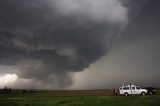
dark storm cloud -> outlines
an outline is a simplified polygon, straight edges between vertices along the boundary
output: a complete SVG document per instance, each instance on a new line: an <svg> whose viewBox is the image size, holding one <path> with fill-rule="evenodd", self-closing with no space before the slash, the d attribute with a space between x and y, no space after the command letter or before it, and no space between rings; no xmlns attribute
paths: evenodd
<svg viewBox="0 0 160 106"><path fill-rule="evenodd" d="M158 0L123 0L124 3L128 2L125 5L129 8L129 22L125 30L123 30L122 37L117 41L115 45L110 52L97 62L93 64L89 68L84 71L79 73L75 73L73 88L76 89L80 89L78 88L85 89L105 89L109 87L111 88L120 86L124 84L138 84L144 86L152 86L159 87L160 78L159 80L160 71L160 20L159 22L160 16L160 12L159 14L160 6L160 1Z"/></svg>
<svg viewBox="0 0 160 106"><path fill-rule="evenodd" d="M130 17L133 17L130 20L130 22L127 27L123 33L122 43L123 41L125 44L127 40L127 43L132 42L139 41L147 39L154 39L158 40L159 38L160 29L159 31L160 24L160 20L159 22L160 15L159 12L160 8L160 4L159 0L146 0L148 1L144 2L142 6L138 7L137 7L139 11L136 11L136 9L132 8L132 13L134 13L137 15L133 16L133 14L130 14ZM140 2L135 0L134 4L138 4ZM135 7L137 6L133 6L131 7Z"/></svg>
<svg viewBox="0 0 160 106"><path fill-rule="evenodd" d="M117 39L118 35L117 35L125 26L127 22L127 9L117 0L104 0L100 1L94 0L93 1L89 0L85 1L73 0L62 1L52 0L16 0L12 1L8 0L1 0L0 3L0 65L11 66L17 68L17 73L19 77L29 79L34 79L36 83L39 81L52 83L59 82L60 86L70 84L69 78L67 73L72 72L81 71L92 63L98 60L102 56L110 49L110 45ZM93 10L95 7L98 11ZM108 5L106 8L104 4ZM68 3L65 6L64 3ZM57 79L53 78L57 77Z"/></svg>

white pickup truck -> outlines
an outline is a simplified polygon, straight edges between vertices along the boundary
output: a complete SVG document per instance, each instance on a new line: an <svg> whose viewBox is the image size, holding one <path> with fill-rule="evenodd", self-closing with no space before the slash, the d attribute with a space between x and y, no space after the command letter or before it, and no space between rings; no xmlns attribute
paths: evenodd
<svg viewBox="0 0 160 106"><path fill-rule="evenodd" d="M119 94L122 95L128 96L129 95L141 95L139 94L143 95L146 95L147 93L147 89L142 89L140 86L136 85L124 85L120 87L119 90Z"/></svg>

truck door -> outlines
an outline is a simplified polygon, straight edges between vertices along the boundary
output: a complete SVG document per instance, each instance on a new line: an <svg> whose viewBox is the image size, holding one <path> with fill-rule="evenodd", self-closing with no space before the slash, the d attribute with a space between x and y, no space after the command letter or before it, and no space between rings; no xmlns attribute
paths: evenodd
<svg viewBox="0 0 160 106"><path fill-rule="evenodd" d="M136 94L136 88L134 87L132 87L131 92L132 94Z"/></svg>
<svg viewBox="0 0 160 106"><path fill-rule="evenodd" d="M141 88L138 86L136 86L136 92L135 90L136 94L141 94Z"/></svg>

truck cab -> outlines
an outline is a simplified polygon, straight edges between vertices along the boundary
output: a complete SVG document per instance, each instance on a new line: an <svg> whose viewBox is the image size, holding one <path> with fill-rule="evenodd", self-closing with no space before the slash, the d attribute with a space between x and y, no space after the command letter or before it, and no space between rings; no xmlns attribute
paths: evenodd
<svg viewBox="0 0 160 106"><path fill-rule="evenodd" d="M124 85L120 87L119 90L119 94L122 95L128 96L129 95L141 95L139 94L143 95L146 95L147 93L147 89L142 89L140 86L136 85Z"/></svg>

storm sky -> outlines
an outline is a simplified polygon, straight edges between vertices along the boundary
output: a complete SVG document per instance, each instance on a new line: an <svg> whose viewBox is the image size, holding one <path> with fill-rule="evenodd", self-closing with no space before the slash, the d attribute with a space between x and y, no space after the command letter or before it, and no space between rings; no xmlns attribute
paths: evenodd
<svg viewBox="0 0 160 106"><path fill-rule="evenodd" d="M97 0L11 0L0 0L0 80L0 87L8 86L14 88L50 89L101 89L117 87L123 84L139 84L143 86L154 86L159 87L160 80L158 75L160 75L160 42L160 29L160 21L159 23L160 15L159 11L160 9L160 1L156 0Z"/></svg>

